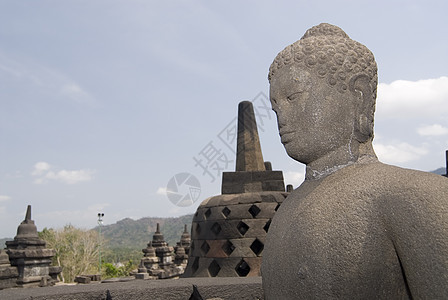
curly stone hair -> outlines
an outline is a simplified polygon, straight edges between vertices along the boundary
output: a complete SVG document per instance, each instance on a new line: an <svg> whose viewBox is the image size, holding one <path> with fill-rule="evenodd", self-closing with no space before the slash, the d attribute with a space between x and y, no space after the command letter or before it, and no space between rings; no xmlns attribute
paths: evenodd
<svg viewBox="0 0 448 300"><path fill-rule="evenodd" d="M295 63L313 72L326 81L330 86L335 87L341 94L347 91L350 79L356 75L363 75L368 77L372 88L371 95L376 99L377 81L377 66L372 52L365 46L353 40L340 28L330 24L323 23L307 30L303 37L293 44L288 46L278 54L274 61L270 66L268 78L270 82L276 71L283 67Z"/></svg>

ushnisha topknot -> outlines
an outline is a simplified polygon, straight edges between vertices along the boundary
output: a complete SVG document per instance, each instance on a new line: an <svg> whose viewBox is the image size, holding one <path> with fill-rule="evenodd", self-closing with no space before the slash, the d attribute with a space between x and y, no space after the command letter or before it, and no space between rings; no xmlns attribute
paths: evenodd
<svg viewBox="0 0 448 300"><path fill-rule="evenodd" d="M304 39L313 36L322 36L320 35L329 36L338 36L340 37L349 39L349 36L340 28L334 25L333 25L326 23L322 23L309 29L306 32L302 37L301 39Z"/></svg>
<svg viewBox="0 0 448 300"><path fill-rule="evenodd" d="M307 30L301 39L288 46L278 54L274 61L270 66L268 78L270 82L280 68L293 64L298 65L326 80L329 85L336 88L341 93L346 93L350 79L355 75L364 75L368 76L372 90L372 95L374 99L376 98L377 76L377 66L372 52L366 47L360 43L353 40L340 28L334 25L322 23Z"/></svg>

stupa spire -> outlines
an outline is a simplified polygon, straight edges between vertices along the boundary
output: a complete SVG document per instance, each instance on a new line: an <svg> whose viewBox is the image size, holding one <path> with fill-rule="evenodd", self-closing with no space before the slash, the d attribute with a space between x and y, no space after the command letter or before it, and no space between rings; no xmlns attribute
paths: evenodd
<svg viewBox="0 0 448 300"><path fill-rule="evenodd" d="M28 205L27 208L25 219L25 221L27 221L31 220L31 205Z"/></svg>
<svg viewBox="0 0 448 300"><path fill-rule="evenodd" d="M261 150L254 110L252 102L248 101L243 101L239 103L238 110L238 120L237 143L236 171L266 171Z"/></svg>

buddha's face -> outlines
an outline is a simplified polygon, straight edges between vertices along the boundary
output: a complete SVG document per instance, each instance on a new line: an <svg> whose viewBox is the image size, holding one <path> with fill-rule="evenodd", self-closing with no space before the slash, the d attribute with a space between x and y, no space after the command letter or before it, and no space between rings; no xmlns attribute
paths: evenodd
<svg viewBox="0 0 448 300"><path fill-rule="evenodd" d="M270 96L272 108L277 114L279 131L282 142L289 156L303 163L307 164L345 145L349 152L354 130L354 122L356 97L349 92L342 94L330 86L322 79L312 73L300 68L294 63L278 70L271 79Z"/></svg>

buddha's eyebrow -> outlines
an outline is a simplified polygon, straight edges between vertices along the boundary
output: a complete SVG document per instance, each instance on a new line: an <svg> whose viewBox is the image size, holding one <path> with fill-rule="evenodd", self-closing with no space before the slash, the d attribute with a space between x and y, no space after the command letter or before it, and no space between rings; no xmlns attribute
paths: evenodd
<svg viewBox="0 0 448 300"><path fill-rule="evenodd" d="M287 93L285 94L291 95L297 93L302 93L306 91L307 90L305 85L303 84L300 84L296 85L292 88L291 89L286 91Z"/></svg>

